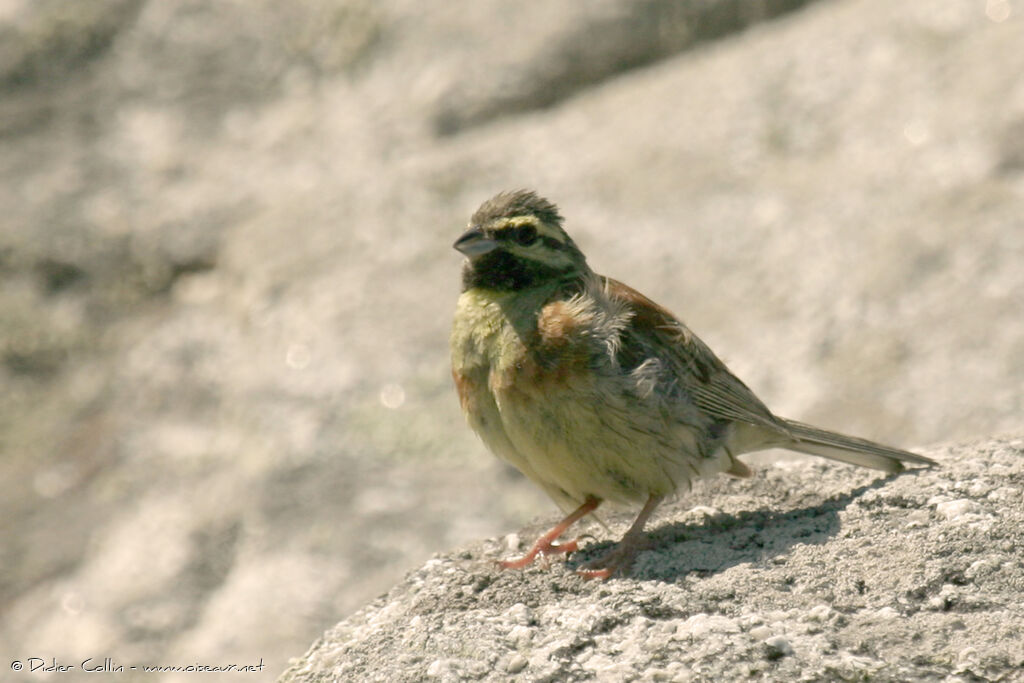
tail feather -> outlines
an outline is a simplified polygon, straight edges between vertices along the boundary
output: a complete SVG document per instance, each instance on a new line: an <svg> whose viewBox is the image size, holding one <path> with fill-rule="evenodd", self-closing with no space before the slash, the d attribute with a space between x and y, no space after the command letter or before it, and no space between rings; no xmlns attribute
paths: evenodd
<svg viewBox="0 0 1024 683"><path fill-rule="evenodd" d="M780 447L865 467L872 468L892 473L903 471L904 463L929 466L937 466L936 462L926 457L859 438L828 431L795 421L781 420L787 429L791 438Z"/></svg>

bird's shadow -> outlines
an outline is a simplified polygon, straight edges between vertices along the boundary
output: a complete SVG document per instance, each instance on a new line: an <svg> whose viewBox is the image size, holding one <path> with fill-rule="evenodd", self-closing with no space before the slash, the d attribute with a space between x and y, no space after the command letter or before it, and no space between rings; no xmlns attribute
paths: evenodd
<svg viewBox="0 0 1024 683"><path fill-rule="evenodd" d="M736 513L719 513L708 516L701 522L674 522L657 527L646 534L650 546L639 554L629 575L631 579L673 582L687 575L710 576L742 563L761 563L783 555L793 546L799 544L823 544L840 531L839 513L868 490L881 488L899 474L892 474L875 480L868 484L808 506L779 511L764 508ZM566 565L572 570L579 569L610 550L615 541L602 541L589 544L570 558Z"/></svg>

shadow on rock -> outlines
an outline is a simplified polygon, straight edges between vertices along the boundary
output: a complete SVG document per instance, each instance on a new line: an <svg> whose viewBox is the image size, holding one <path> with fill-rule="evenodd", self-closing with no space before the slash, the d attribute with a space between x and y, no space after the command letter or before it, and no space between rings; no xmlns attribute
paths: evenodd
<svg viewBox="0 0 1024 683"><path fill-rule="evenodd" d="M900 474L892 474L843 494L812 505L783 511L766 508L732 514L716 511L700 523L678 521L663 525L647 533L651 548L637 556L630 579L674 582L687 575L710 576L742 563L780 562L791 547L798 544L823 544L840 531L839 512L869 490L881 488ZM608 540L588 545L569 560L566 566L574 570L599 557L613 546L615 541Z"/></svg>

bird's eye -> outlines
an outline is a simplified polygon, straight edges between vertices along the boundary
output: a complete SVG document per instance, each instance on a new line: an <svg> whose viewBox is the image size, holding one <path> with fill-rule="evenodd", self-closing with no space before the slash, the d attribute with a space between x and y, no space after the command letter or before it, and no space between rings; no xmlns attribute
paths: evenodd
<svg viewBox="0 0 1024 683"><path fill-rule="evenodd" d="M519 245L528 246L536 242L538 238L538 233L536 228L532 225L523 225L516 228L513 234L513 238Z"/></svg>

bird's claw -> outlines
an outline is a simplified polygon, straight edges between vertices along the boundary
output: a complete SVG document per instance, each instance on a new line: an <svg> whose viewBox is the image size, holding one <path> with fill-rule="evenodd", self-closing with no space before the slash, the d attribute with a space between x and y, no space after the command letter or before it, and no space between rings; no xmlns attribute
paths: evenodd
<svg viewBox="0 0 1024 683"><path fill-rule="evenodd" d="M542 562L546 563L547 557L551 555L568 554L578 550L578 539L560 543L542 538L531 549L528 553L520 558L512 560L498 561L499 566L505 569L521 569L531 565L539 555Z"/></svg>

